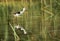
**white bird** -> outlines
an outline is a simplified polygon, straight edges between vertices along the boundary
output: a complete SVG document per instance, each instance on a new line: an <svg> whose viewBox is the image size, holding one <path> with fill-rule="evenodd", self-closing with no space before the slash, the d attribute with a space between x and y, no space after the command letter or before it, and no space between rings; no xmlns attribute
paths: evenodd
<svg viewBox="0 0 60 41"><path fill-rule="evenodd" d="M15 16L18 16L24 13L26 9L25 6L22 11L18 12L15 13Z"/></svg>

